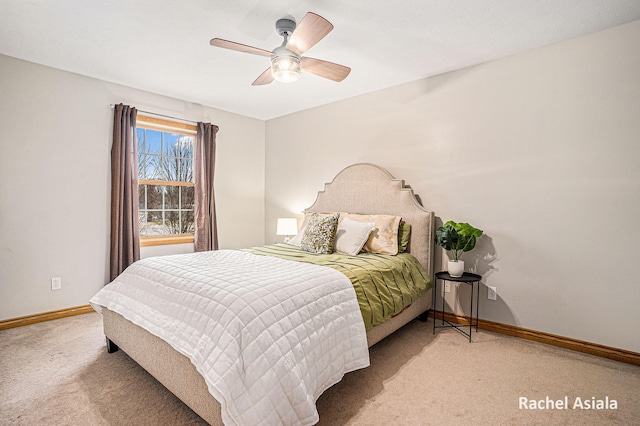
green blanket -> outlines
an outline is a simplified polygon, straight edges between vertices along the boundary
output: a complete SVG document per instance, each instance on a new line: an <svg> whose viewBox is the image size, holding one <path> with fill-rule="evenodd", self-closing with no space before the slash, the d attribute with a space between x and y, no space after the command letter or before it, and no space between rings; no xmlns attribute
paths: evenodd
<svg viewBox="0 0 640 426"><path fill-rule="evenodd" d="M354 286L364 321L367 330L386 321L396 315L413 302L432 286L431 280L422 266L415 257L407 253L399 254L394 256L363 253L353 256L344 255L336 253L327 255L310 253L288 244L277 243L273 245L252 248L244 250L254 254L273 256L290 260L310 263L333 268L343 273L350 279Z"/></svg>

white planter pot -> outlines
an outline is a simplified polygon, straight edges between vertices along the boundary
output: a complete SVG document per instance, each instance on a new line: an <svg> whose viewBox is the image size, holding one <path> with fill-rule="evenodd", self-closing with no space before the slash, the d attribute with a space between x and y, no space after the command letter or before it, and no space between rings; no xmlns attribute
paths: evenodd
<svg viewBox="0 0 640 426"><path fill-rule="evenodd" d="M460 277L463 275L464 271L464 261L461 260L455 261L448 260L448 272L450 276L455 277Z"/></svg>

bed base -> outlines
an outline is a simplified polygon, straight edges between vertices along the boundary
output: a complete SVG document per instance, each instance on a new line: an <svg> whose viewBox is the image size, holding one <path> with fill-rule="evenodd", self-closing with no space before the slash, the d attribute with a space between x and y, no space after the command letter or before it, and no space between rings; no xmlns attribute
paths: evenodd
<svg viewBox="0 0 640 426"><path fill-rule="evenodd" d="M179 353L163 340L127 320L119 314L104 308L103 312L104 320L104 332L111 344L121 349L178 398L207 422L212 425L223 426L220 403L209 393L203 377L187 357Z"/></svg>

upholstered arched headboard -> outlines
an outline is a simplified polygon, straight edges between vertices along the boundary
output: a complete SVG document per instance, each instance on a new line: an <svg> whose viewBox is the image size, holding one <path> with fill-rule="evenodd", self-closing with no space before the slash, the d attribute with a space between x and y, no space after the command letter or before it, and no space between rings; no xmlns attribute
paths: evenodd
<svg viewBox="0 0 640 426"><path fill-rule="evenodd" d="M347 167L338 173L330 183L326 183L324 190L319 192L315 201L305 212L344 212L366 214L383 214L401 216L403 221L410 224L412 229L408 251L418 259L432 278L434 273L434 213L425 209L415 195L412 189L404 184L404 180L396 179L382 167L366 163L359 163Z"/></svg>

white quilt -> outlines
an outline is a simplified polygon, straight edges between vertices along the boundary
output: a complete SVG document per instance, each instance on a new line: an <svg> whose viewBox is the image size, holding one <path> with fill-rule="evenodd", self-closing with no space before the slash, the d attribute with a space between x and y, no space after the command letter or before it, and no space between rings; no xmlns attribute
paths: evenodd
<svg viewBox="0 0 640 426"><path fill-rule="evenodd" d="M335 269L232 250L215 251L144 259L133 264L115 280L95 295L90 302L98 310L104 306L166 341L178 351L188 357L204 377L210 392L222 404L222 420L228 425L287 424L315 424L319 419L315 402L324 390L341 380L343 374L370 365L365 329L353 286L347 277Z"/></svg>

